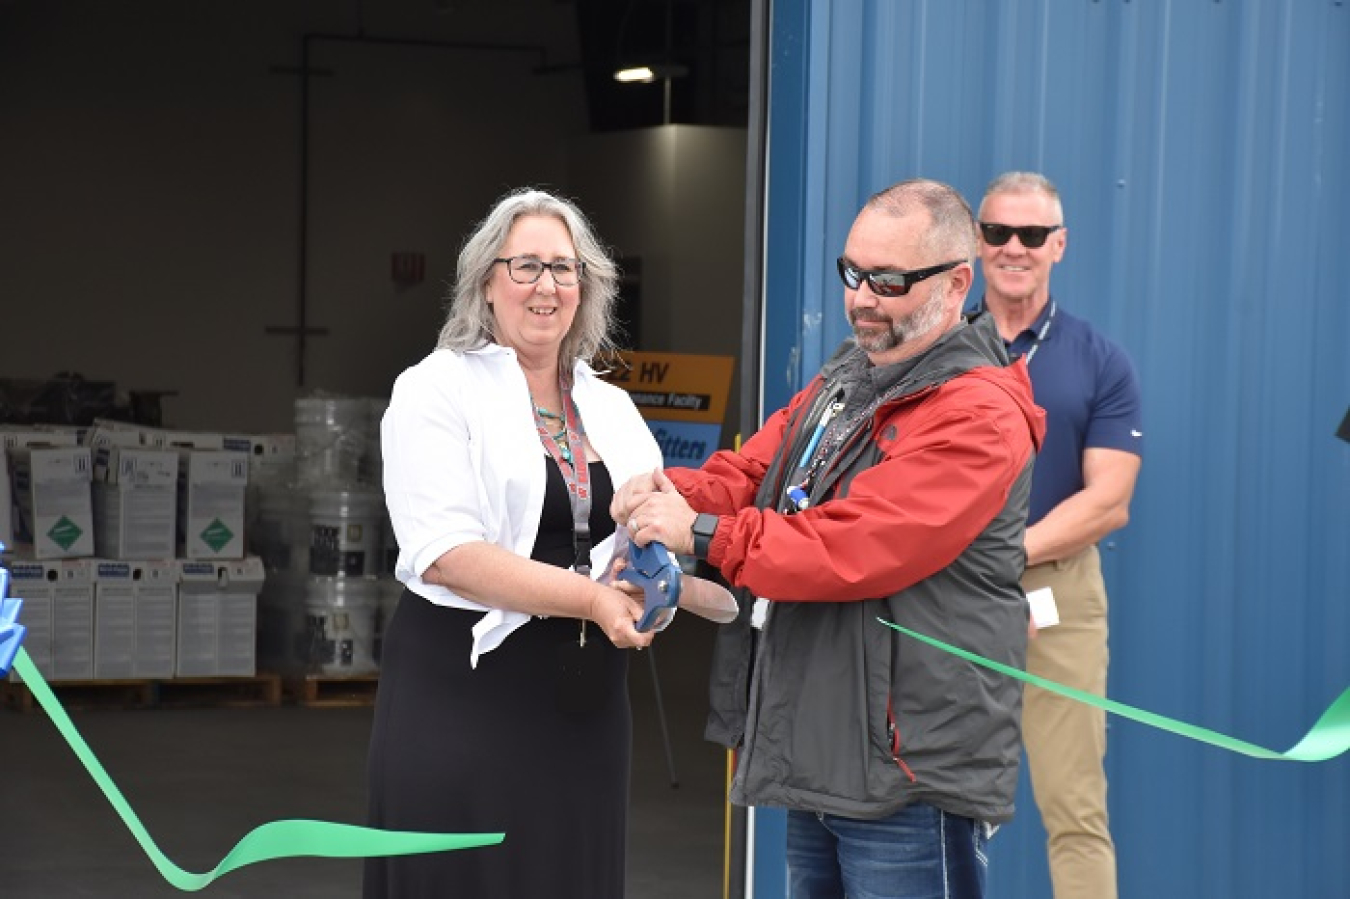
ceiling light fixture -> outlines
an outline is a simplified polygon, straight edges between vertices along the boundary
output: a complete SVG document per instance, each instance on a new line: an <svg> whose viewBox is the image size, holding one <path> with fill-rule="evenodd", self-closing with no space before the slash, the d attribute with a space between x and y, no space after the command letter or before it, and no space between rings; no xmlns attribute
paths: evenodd
<svg viewBox="0 0 1350 899"><path fill-rule="evenodd" d="M674 9L674 0L665 0L665 35L663 61L618 68L614 73L615 81L627 84L646 84L661 81L663 85L663 125L671 124L671 84L673 79L685 77L689 74L688 66L671 62ZM629 0L618 28L618 46L616 56L622 58L623 35L633 6L633 0Z"/></svg>
<svg viewBox="0 0 1350 899"><path fill-rule="evenodd" d="M614 74L614 80L623 83L649 83L655 80L655 74L650 66L638 66L618 69Z"/></svg>
<svg viewBox="0 0 1350 899"><path fill-rule="evenodd" d="M622 83L651 83L655 81L683 77L688 74L688 67L677 64L658 64L645 65L622 68L615 71L614 76L615 80Z"/></svg>

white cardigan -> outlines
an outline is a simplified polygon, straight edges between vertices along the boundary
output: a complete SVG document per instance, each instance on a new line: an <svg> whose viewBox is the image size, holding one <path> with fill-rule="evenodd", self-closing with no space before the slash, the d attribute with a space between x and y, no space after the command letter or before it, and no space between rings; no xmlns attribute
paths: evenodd
<svg viewBox="0 0 1350 899"><path fill-rule="evenodd" d="M399 548L395 576L416 594L436 604L486 612L474 628L471 665L531 618L528 614L488 607L460 596L445 587L424 582L419 575L448 550L468 542L488 541L528 558L534 545L545 494L545 467L538 462L543 451L533 417L527 381L512 349L491 344L465 354L440 348L398 376L381 428L385 497ZM587 364L575 364L573 395L586 435L607 468L616 489L633 476L662 466L662 455L648 427L625 391L600 379ZM592 553L592 571L599 575L609 558L604 543Z"/></svg>

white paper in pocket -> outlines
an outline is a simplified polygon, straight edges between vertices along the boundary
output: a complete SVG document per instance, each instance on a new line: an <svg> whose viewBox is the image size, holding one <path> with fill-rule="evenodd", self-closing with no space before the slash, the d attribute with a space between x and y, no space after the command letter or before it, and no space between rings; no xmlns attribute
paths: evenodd
<svg viewBox="0 0 1350 899"><path fill-rule="evenodd" d="M1030 606L1031 618L1037 629L1042 629L1056 625L1060 622L1057 608L1051 587L1044 587L1026 594Z"/></svg>

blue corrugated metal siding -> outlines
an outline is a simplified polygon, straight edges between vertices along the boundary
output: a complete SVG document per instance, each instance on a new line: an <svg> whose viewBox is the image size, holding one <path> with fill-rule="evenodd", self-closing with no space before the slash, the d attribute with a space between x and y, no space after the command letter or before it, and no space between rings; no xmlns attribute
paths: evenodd
<svg viewBox="0 0 1350 899"><path fill-rule="evenodd" d="M833 265L857 209L870 193L907 176L923 175L951 182L977 204L987 179L1007 169L1039 169L1056 181L1064 198L1071 243L1054 279L1055 297L1124 344L1139 368L1146 406L1147 452L1129 526L1109 540L1104 552L1112 601L1111 697L1275 748L1292 746L1350 678L1350 446L1332 436L1350 401L1350 294L1343 263L1350 244L1350 11L1343 0L778 0L773 10L764 408L779 407L847 332ZM1108 758L1122 891L1125 897L1350 897L1350 757L1312 765L1251 760L1112 718ZM1017 820L994 840L993 893L1001 899L1049 896L1039 820L1024 782Z"/></svg>

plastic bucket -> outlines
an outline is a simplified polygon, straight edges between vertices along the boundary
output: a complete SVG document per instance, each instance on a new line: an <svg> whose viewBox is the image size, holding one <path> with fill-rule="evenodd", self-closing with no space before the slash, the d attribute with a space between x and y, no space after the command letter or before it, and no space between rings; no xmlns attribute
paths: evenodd
<svg viewBox="0 0 1350 899"><path fill-rule="evenodd" d="M383 550L382 543L383 495L373 491L344 490L316 491L310 494L309 511L309 574L319 576L365 576L378 574Z"/></svg>
<svg viewBox="0 0 1350 899"><path fill-rule="evenodd" d="M389 403L389 399L369 398L366 401L368 416L364 434L364 445L361 452L357 476L362 484L381 485L383 473L381 434L381 423Z"/></svg>
<svg viewBox="0 0 1350 899"><path fill-rule="evenodd" d="M304 607L306 626L304 641L304 654L309 670L331 675L369 674L376 671L375 642L379 584L375 578L329 577L310 577L307 582Z"/></svg>
<svg viewBox="0 0 1350 899"><path fill-rule="evenodd" d="M296 437L296 480L303 487L353 485L361 482L363 458L369 451L371 422L370 401L364 398L314 396L295 400L294 420Z"/></svg>

